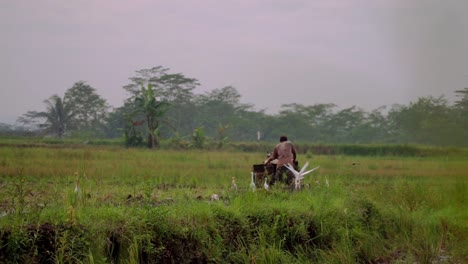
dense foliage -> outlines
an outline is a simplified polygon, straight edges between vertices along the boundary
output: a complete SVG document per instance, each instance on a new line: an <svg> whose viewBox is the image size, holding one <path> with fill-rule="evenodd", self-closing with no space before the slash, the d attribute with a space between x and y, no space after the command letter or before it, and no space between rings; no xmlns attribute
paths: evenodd
<svg viewBox="0 0 468 264"><path fill-rule="evenodd" d="M468 146L468 88L455 92L459 100L452 105L443 97L423 97L407 105L393 105L389 110L384 106L368 112L356 106L340 109L332 103L306 105L293 103L282 105L278 114L267 114L264 110L256 111L253 105L241 103L241 95L235 87L228 86L212 90L203 94L195 94L194 90L199 84L196 79L187 77L180 73L174 74L167 69L160 66L155 68L136 71L136 76L130 78L131 83L123 87L130 95L123 105L109 111L105 100L96 94L96 90L83 82L78 82L66 92L63 100L56 94L46 101L47 110L42 112L30 111L18 120L24 123L41 120L39 128L48 135L88 138L96 137L109 138L124 137L127 145L146 145L153 147L157 145L159 139L171 139L175 141L189 141L191 146L200 147L205 138L217 140L220 146L229 141L276 141L280 134L286 134L294 141L317 143L338 143L353 144L368 143L415 144L457 146ZM16 128L3 124L0 128L2 134L14 134Z"/></svg>

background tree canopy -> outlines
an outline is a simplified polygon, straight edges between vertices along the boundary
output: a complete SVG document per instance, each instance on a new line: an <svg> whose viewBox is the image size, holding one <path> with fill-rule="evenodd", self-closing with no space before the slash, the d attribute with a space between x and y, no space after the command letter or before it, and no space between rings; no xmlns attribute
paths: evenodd
<svg viewBox="0 0 468 264"><path fill-rule="evenodd" d="M221 144L227 141L277 141L280 134L287 134L292 140L314 143L407 143L454 146L468 146L468 88L455 91L458 100L451 106L444 97L423 97L407 105L394 105L388 110L384 107L367 112L357 106L340 109L333 103L324 103L312 105L292 104L283 104L278 114L266 114L263 110L255 111L253 105L241 103L242 96L235 87L229 86L218 88L203 94L195 94L194 90L199 84L198 80L186 76L181 73L171 73L169 69L159 66L149 69L138 70L134 77L129 78L130 83L122 87L131 94L121 106L110 110L105 100L98 95L95 89L84 82L78 82L65 92L63 99L56 94L44 101L46 105L46 111L29 111L17 120L24 124L35 124L43 133L59 137L92 137L111 138L124 137L128 145L148 144L149 148L157 146L159 140L182 140L202 142L200 137L216 140ZM7 125L1 125L0 130L11 134L14 129Z"/></svg>
<svg viewBox="0 0 468 264"><path fill-rule="evenodd" d="M109 107L105 99L101 98L96 92L95 88L94 88L82 81L81 81L74 84L72 88L68 89L65 94L64 99L69 104L74 114L73 117L73 123L78 131L93 131L96 126L100 126L104 121L107 115L107 110Z"/></svg>

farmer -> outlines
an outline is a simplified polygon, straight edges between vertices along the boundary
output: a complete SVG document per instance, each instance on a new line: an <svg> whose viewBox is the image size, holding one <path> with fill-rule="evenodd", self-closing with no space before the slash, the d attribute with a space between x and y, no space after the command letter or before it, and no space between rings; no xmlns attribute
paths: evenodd
<svg viewBox="0 0 468 264"><path fill-rule="evenodd" d="M275 147L272 154L264 163L265 165L269 163L274 160L277 160L276 166L276 172L273 176L271 181L271 185L274 185L277 181L284 182L289 185L293 182L294 175L283 165L290 164L296 168L296 150L293 144L288 139L286 135L282 135L280 138L280 142ZM283 180L284 173L287 173L287 178Z"/></svg>

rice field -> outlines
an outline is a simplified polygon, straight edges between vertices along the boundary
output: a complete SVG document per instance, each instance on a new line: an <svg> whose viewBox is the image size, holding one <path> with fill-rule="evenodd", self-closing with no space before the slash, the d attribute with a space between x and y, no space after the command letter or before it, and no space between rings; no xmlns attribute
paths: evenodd
<svg viewBox="0 0 468 264"><path fill-rule="evenodd" d="M128 149L110 146L56 147L26 147L2 146L0 152L0 263L466 263L468 243L468 213L466 202L467 195L468 161L462 156L410 157L385 156L381 157L341 156L299 154L298 159L301 165L308 161L311 167L320 166L318 170L306 175L302 191L292 191L279 184L266 191L260 185L255 192L250 188L252 164L261 164L266 157L264 153ZM238 189L232 187L233 176ZM213 199L215 193L220 199Z"/></svg>

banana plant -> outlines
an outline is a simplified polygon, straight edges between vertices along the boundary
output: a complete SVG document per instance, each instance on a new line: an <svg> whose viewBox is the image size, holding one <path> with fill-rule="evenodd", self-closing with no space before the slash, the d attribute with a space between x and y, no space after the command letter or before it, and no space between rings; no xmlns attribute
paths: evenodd
<svg viewBox="0 0 468 264"><path fill-rule="evenodd" d="M140 94L136 96L135 101L136 110L134 114L140 114L144 115L146 122L146 126L148 133L148 148L156 148L159 142L158 137L158 133L160 124L165 113L167 112L169 104L165 101L157 99L156 91L150 82L146 87L142 85Z"/></svg>

